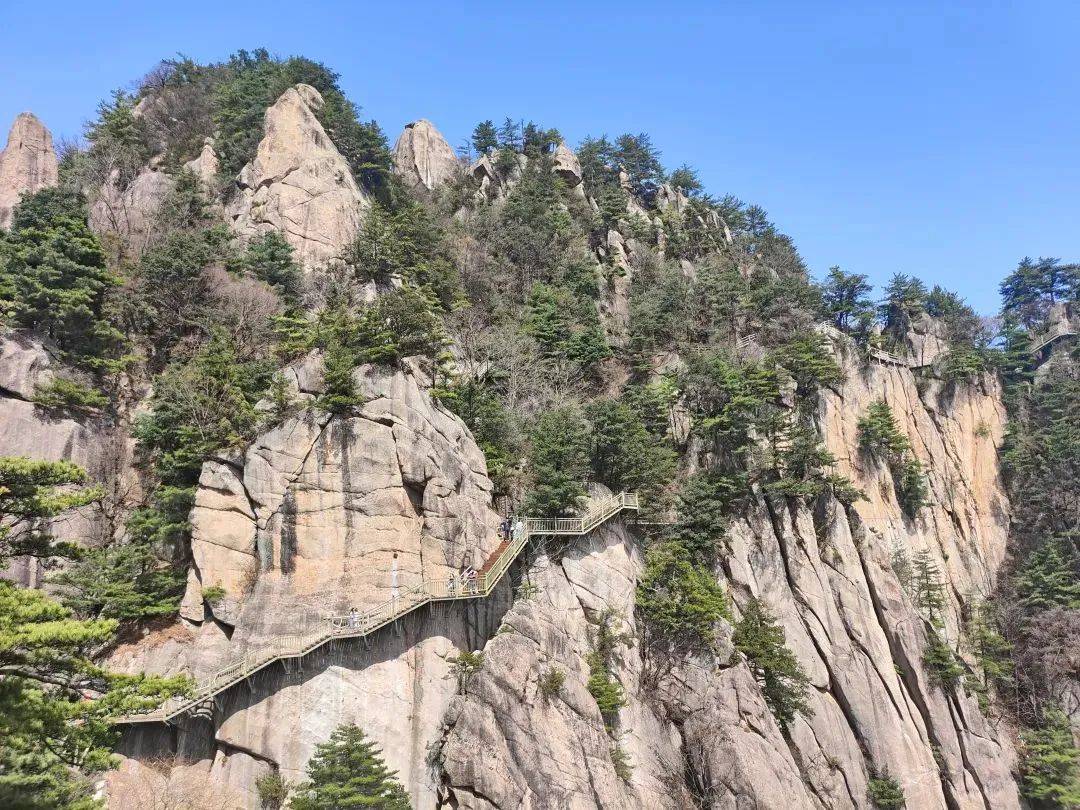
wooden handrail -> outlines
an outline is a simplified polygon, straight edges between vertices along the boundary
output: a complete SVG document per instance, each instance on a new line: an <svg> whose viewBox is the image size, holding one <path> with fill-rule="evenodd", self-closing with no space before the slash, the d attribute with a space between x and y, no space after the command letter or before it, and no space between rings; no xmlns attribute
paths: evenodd
<svg viewBox="0 0 1080 810"><path fill-rule="evenodd" d="M334 639L365 637L429 602L484 598L488 597L533 535L585 535L624 510L639 510L639 499L636 493L621 492L596 504L581 516L568 518L519 518L524 531L518 531L484 574L469 581L455 575L442 582L423 580L417 585L399 590L396 595L366 611L326 617L322 627L311 634L292 634L279 637L273 642L245 652L221 667L188 698L172 698L153 711L113 719L118 724L165 722L197 707L275 661L302 657Z"/></svg>

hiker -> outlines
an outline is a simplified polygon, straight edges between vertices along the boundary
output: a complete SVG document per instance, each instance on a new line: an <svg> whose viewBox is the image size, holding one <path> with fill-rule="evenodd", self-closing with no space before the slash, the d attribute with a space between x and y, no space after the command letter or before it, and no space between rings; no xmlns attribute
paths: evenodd
<svg viewBox="0 0 1080 810"><path fill-rule="evenodd" d="M398 572L398 564L397 559L398 555L394 551L391 566L391 599L396 609L396 603L399 597Z"/></svg>
<svg viewBox="0 0 1080 810"><path fill-rule="evenodd" d="M468 588L471 593L476 594L477 592L477 572L474 568L470 567L467 570L466 575L468 584Z"/></svg>
<svg viewBox="0 0 1080 810"><path fill-rule="evenodd" d="M457 588L457 579L455 575L451 574L448 578L447 584L448 588L448 595L451 597L455 597Z"/></svg>
<svg viewBox="0 0 1080 810"><path fill-rule="evenodd" d="M525 535L525 525L523 520L519 518L516 523L514 527L514 539L519 540L523 539Z"/></svg>
<svg viewBox="0 0 1080 810"><path fill-rule="evenodd" d="M355 629L359 627L359 617L358 610L354 607L350 609L348 620L348 627L351 629Z"/></svg>
<svg viewBox="0 0 1080 810"><path fill-rule="evenodd" d="M511 539L511 521L509 516L506 516L500 524L500 533L505 541L509 543Z"/></svg>

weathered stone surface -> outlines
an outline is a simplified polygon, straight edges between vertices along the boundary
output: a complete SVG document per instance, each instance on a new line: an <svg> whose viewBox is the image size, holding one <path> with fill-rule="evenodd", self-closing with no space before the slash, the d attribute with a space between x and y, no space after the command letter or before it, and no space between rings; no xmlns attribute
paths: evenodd
<svg viewBox="0 0 1080 810"><path fill-rule="evenodd" d="M204 674L247 650L325 625L326 617L374 607L391 597L395 567L401 592L425 580L440 583L467 564L480 567L499 543L484 457L462 422L432 401L420 370L363 367L355 373L363 404L351 418L310 411L288 420L259 437L241 458L216 459L205 463L191 516L196 572L184 601L186 619L203 619L201 631L190 630L185 649L181 621L166 639L142 641L113 657L126 668ZM289 780L299 780L311 752L341 723L356 719L384 750L391 766L400 771L417 807L433 807L435 791L425 760L457 685L447 658L485 644L506 605L506 590L480 603L442 606L412 614L370 640L335 643L289 667L275 666L253 678L247 687L222 695L213 726L195 721L182 731L176 747L155 737L152 728L131 731L123 752L142 759L186 748L195 752L206 779L233 779L231 786L251 796L259 769L227 770L221 752L245 751L261 762L273 762ZM317 354L294 366L293 384L312 395L323 389ZM207 608L201 594L207 586L223 587L226 597ZM218 629L219 624L234 627L227 641Z"/></svg>
<svg viewBox="0 0 1080 810"><path fill-rule="evenodd" d="M564 142L560 141L553 154L553 164L552 171L564 181L568 187L573 188L582 183L582 172L580 164L576 155Z"/></svg>
<svg viewBox="0 0 1080 810"><path fill-rule="evenodd" d="M154 237L157 222L162 203L175 186L175 181L169 174L156 168L148 167L142 170L125 189L119 186L119 174L115 171L91 206L89 220L90 226L100 235L119 239L126 253L137 256L147 248Z"/></svg>
<svg viewBox="0 0 1080 810"><path fill-rule="evenodd" d="M6 146L0 154L0 228L9 229L13 210L23 195L56 185L58 181L58 164L51 133L33 113L23 112L17 116L9 132Z"/></svg>
<svg viewBox="0 0 1080 810"><path fill-rule="evenodd" d="M198 156L184 164L184 168L192 172L203 184L206 189L213 188L217 181L218 174L220 170L220 162L213 147L213 139L207 137Z"/></svg>
<svg viewBox="0 0 1080 810"><path fill-rule="evenodd" d="M394 148L394 170L409 187L422 186L430 191L455 176L460 170L461 164L450 145L430 121L422 119L406 125Z"/></svg>
<svg viewBox="0 0 1080 810"><path fill-rule="evenodd" d="M307 269L315 268L339 258L356 235L364 213L371 205L369 198L357 184L346 161L338 151L316 117L324 101L315 88L301 84L286 91L265 113L263 138L253 161L242 169L238 178L236 197L227 209L234 229L242 237L247 238L273 230L280 231L295 250L295 259Z"/></svg>
<svg viewBox="0 0 1080 810"><path fill-rule="evenodd" d="M0 456L18 456L47 461L70 461L84 467L96 480L107 440L108 428L101 420L77 418L65 413L50 412L35 405L31 400L37 386L46 384L54 378L56 363L39 341L27 335L14 332L0 332ZM54 533L65 540L85 542L94 532L95 509L90 505L54 524ZM43 572L40 560L32 558L20 558L13 561L6 574L22 585L39 586Z"/></svg>

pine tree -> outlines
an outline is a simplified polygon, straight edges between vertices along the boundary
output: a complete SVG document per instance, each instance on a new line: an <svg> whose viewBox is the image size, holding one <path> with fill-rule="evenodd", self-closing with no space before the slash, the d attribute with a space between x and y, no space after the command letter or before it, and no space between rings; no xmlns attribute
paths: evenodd
<svg viewBox="0 0 1080 810"><path fill-rule="evenodd" d="M590 447L588 427L581 415L575 408L562 408L544 412L538 419L530 432L531 443L528 462L533 474L533 485L526 502L526 513L538 516L557 516L565 514L576 506L585 494L584 481L589 471Z"/></svg>
<svg viewBox="0 0 1080 810"><path fill-rule="evenodd" d="M474 130L472 136L471 141L473 148L478 154L483 155L489 154L497 149L499 145L498 134L492 120L485 120L477 125Z"/></svg>
<svg viewBox="0 0 1080 810"><path fill-rule="evenodd" d="M328 741L317 746L314 755L307 765L308 781L298 786L289 806L294 810L350 810L354 808L371 808L375 810L409 810L409 800L395 773L387 767L378 747L369 741L357 725L340 725L332 734Z"/></svg>
<svg viewBox="0 0 1080 810"><path fill-rule="evenodd" d="M24 198L14 210L11 233L0 245L0 314L21 327L37 330L51 339L73 361L94 367L104 367L107 357L123 343L123 337L102 314L106 293L120 282L107 268L105 257L97 238L87 226L85 199L78 193L51 187Z"/></svg>
<svg viewBox="0 0 1080 810"><path fill-rule="evenodd" d="M57 543L50 531L49 521L69 511L88 504L102 495L100 487L87 486L86 471L67 461L42 461L21 457L0 457L0 568L13 556L26 555L41 558L60 556L73 556L77 550L69 543Z"/></svg>
<svg viewBox="0 0 1080 810"><path fill-rule="evenodd" d="M1076 745L1068 719L1058 708L1047 709L1042 726L1021 733L1023 742L1021 764L1023 795L1038 803L1037 807L1056 808L1071 808L1080 807L1080 750Z"/></svg>
<svg viewBox="0 0 1080 810"><path fill-rule="evenodd" d="M269 231L254 238L249 242L245 251L233 264L233 270L248 273L274 287L285 301L290 304L297 304L302 284L302 271L293 258L293 248L279 231Z"/></svg>
<svg viewBox="0 0 1080 810"><path fill-rule="evenodd" d="M867 332L874 315L873 304L869 295L873 288L865 275L844 273L839 267L831 267L823 291L823 298L826 309L837 328L846 331Z"/></svg>
<svg viewBox="0 0 1080 810"><path fill-rule="evenodd" d="M914 599L916 607L925 614L927 620L934 624L940 624L941 616L946 604L945 592L941 581L940 570L928 550L921 550L915 555L912 565L912 588L914 592Z"/></svg>
<svg viewBox="0 0 1080 810"><path fill-rule="evenodd" d="M110 620L81 621L41 591L19 588L0 578L0 736L0 806L7 808L85 810L97 806L85 776L113 765L110 752L117 735L110 719L118 715L153 708L161 699L187 690L187 680L112 675L101 670L91 659L91 652L112 639L118 624ZM31 462L24 459L1 459L0 464L0 526L24 519L35 522L76 506L84 500L85 491L65 492L59 488L83 483L82 471L67 463ZM38 548L43 555L57 546L40 526ZM94 701L85 699L89 691L103 695Z"/></svg>
<svg viewBox="0 0 1080 810"><path fill-rule="evenodd" d="M811 713L807 700L808 678L790 649L786 646L784 632L773 617L758 600L752 599L746 605L742 619L737 623L733 637L734 646L747 658L747 663L763 690L765 700L781 728L786 731L797 715Z"/></svg>
<svg viewBox="0 0 1080 810"><path fill-rule="evenodd" d="M1015 586L1021 604L1028 614L1059 606L1080 610L1080 577L1078 571L1080 560L1069 544L1062 541L1050 541L1028 556L1026 563L1017 575Z"/></svg>

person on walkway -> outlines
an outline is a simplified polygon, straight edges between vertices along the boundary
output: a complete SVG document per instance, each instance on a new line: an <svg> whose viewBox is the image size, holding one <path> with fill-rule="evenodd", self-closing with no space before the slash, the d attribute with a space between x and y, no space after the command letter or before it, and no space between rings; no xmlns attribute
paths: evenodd
<svg viewBox="0 0 1080 810"><path fill-rule="evenodd" d="M466 574L469 592L475 594L477 593L477 571L470 566L467 570Z"/></svg>
<svg viewBox="0 0 1080 810"><path fill-rule="evenodd" d="M394 551L391 566L391 570L390 574L391 578L391 614L397 611L397 603L399 596L398 571L397 552Z"/></svg>
<svg viewBox="0 0 1080 810"><path fill-rule="evenodd" d="M507 515L500 524L500 534L505 542L509 543L511 539L511 519Z"/></svg>
<svg viewBox="0 0 1080 810"><path fill-rule="evenodd" d="M524 521L519 517L514 527L514 540L519 541L525 537L525 526Z"/></svg>
<svg viewBox="0 0 1080 810"><path fill-rule="evenodd" d="M357 629L359 626L359 614L357 608L355 607L350 609L348 620L348 627L351 629Z"/></svg>
<svg viewBox="0 0 1080 810"><path fill-rule="evenodd" d="M447 584L448 592L449 597L455 597L457 589L457 579L456 575L452 573L448 578Z"/></svg>

